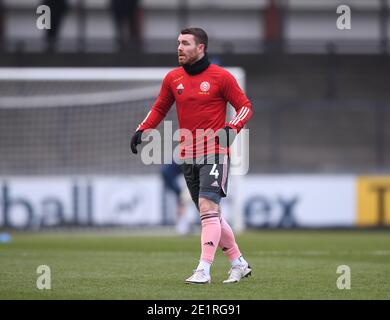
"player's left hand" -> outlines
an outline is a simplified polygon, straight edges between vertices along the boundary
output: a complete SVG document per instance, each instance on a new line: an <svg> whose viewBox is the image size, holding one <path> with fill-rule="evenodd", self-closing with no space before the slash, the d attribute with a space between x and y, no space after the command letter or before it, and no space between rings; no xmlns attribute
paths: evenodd
<svg viewBox="0 0 390 320"><path fill-rule="evenodd" d="M236 130L228 126L223 127L225 128L219 130L217 133L217 135L219 139L219 145L223 148L230 147L232 144L237 134Z"/></svg>
<svg viewBox="0 0 390 320"><path fill-rule="evenodd" d="M131 140L131 149L134 154L137 154L137 145L140 144L141 144L142 140L141 141L142 132L144 131L140 130L135 132Z"/></svg>

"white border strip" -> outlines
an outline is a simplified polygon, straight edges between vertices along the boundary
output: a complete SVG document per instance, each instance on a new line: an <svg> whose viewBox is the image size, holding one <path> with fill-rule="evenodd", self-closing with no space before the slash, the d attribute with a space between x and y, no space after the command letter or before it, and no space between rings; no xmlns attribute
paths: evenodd
<svg viewBox="0 0 390 320"><path fill-rule="evenodd" d="M94 105L125 103L155 98L158 94L160 87L155 85L155 86L144 87L131 89L102 92L89 93L71 94L63 94L48 96L10 97L0 97L0 109L19 109L42 108L70 107L74 106L78 107Z"/></svg>
<svg viewBox="0 0 390 320"><path fill-rule="evenodd" d="M45 80L48 81L63 81L67 80L74 81L91 81L95 80L98 81L102 80L106 81L115 80L161 80L172 68L0 68L0 80L29 81Z"/></svg>
<svg viewBox="0 0 390 320"><path fill-rule="evenodd" d="M141 67L139 68L0 68L0 80L27 81L47 80L48 81L61 81L70 80L89 81L94 80L98 81L119 80L130 80L139 81L162 80L168 72L172 70L172 68L161 68L149 67L145 68ZM233 74L242 87L243 85L242 80L244 77L244 73L243 69L237 67L225 68Z"/></svg>

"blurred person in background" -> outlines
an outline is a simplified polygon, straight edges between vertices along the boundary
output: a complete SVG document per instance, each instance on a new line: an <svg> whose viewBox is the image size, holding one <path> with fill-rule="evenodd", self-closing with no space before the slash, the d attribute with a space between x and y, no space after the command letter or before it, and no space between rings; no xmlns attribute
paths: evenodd
<svg viewBox="0 0 390 320"><path fill-rule="evenodd" d="M139 50L142 44L141 33L141 10L139 4L139 0L111 0L111 8L115 26L116 28L116 35L118 44L121 49L132 49Z"/></svg>
<svg viewBox="0 0 390 320"><path fill-rule="evenodd" d="M163 80L160 92L150 111L137 128L131 140L131 149L133 153L137 153L137 145L141 143L143 131L156 128L164 118L175 101L181 135L190 132L190 137L181 141L179 145L180 160L183 160L182 169L192 199L200 214L201 226L201 253L199 263L192 276L186 279L185 283L196 284L206 284L211 282L210 269L213 262L217 248L221 248L230 261L231 265L228 278L223 283L235 283L251 274L252 269L242 255L236 242L234 234L230 226L221 214L220 201L227 196L227 185L229 165L229 148L233 142L235 136L245 125L253 113L252 105L239 86L236 80L227 70L214 64L210 64L207 52L208 36L202 28L188 28L181 30L177 40L177 51L179 67L169 72ZM227 101L236 109L236 116L226 124ZM199 128L211 134L199 133Z"/></svg>
<svg viewBox="0 0 390 320"><path fill-rule="evenodd" d="M55 49L63 20L67 13L68 9L68 5L67 0L44 0L42 4L48 6L51 12L51 29L46 30L46 34L47 50L51 51Z"/></svg>
<svg viewBox="0 0 390 320"><path fill-rule="evenodd" d="M265 8L263 18L264 24L263 22L264 32L264 48L265 52L271 53L280 51L282 48L282 21L281 8L279 4L278 5L276 0L269 0L268 4Z"/></svg>
<svg viewBox="0 0 390 320"><path fill-rule="evenodd" d="M4 10L5 10L4 6L2 2L2 0L0 0L0 49L1 51L4 46Z"/></svg>
<svg viewBox="0 0 390 320"><path fill-rule="evenodd" d="M176 232L181 235L185 235L191 233L192 227L190 219L188 215L187 209L187 205L190 200L190 196L185 188L182 188L180 181L180 179L183 175L182 170L180 165L175 162L171 164L163 164L160 170L164 185L165 189L171 191L175 195L176 205L176 216L175 218Z"/></svg>

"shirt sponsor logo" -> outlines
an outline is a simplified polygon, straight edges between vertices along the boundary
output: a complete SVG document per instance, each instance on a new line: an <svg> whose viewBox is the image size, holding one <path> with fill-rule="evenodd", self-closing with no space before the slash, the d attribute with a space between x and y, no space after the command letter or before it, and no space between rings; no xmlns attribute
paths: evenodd
<svg viewBox="0 0 390 320"><path fill-rule="evenodd" d="M210 88L210 83L206 81L205 81L201 83L200 86L200 90L203 92L208 92Z"/></svg>

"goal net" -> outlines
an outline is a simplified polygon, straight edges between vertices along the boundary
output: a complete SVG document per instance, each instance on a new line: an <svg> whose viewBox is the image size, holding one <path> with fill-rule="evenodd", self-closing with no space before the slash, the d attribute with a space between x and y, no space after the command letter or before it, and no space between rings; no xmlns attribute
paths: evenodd
<svg viewBox="0 0 390 320"><path fill-rule="evenodd" d="M139 157L132 156L129 146L131 137L138 124L145 118L159 91L162 79L170 69L166 68L2 68L0 74L0 176L5 180L13 177L94 176L116 176L127 177L145 175L158 177L160 165L144 165ZM173 130L177 127L177 118L174 105L164 121L171 121ZM230 69L243 88L244 84L243 70L236 68ZM234 222L236 229L242 229L239 216ZM230 108L229 117L233 116L235 112ZM161 124L157 130L164 130ZM232 177L231 182L237 178Z"/></svg>
<svg viewBox="0 0 390 320"><path fill-rule="evenodd" d="M157 166L144 166L138 158L132 157L130 162L129 147L130 137L139 123L145 116L159 91L160 82L165 70L159 69L150 70L136 69L108 69L2 69L0 77L0 134L1 138L0 151L0 173L8 175L117 174L142 174L156 172ZM177 121L171 111L168 116L173 121Z"/></svg>

